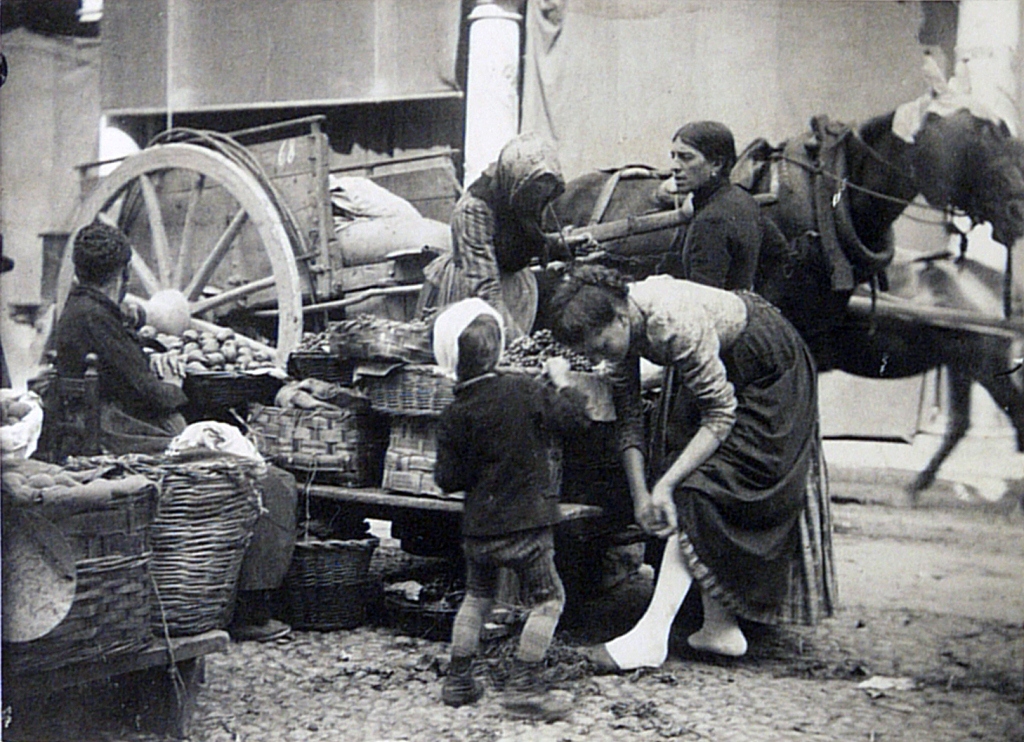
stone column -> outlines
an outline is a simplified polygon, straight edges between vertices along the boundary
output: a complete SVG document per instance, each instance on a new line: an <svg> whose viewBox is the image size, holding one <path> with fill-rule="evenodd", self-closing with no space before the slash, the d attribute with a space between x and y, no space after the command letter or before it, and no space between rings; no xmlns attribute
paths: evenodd
<svg viewBox="0 0 1024 742"><path fill-rule="evenodd" d="M519 132L519 100L518 87L520 63L520 41L521 15L496 2L484 1L478 3L469 16L470 25L464 156L465 171L464 184L469 185L497 156L502 146Z"/></svg>

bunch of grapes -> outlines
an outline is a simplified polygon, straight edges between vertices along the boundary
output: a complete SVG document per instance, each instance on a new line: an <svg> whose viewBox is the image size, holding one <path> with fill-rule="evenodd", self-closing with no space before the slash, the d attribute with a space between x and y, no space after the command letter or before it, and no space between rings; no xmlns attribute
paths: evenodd
<svg viewBox="0 0 1024 742"><path fill-rule="evenodd" d="M581 372L589 372L593 370L593 366L587 357L556 341L549 330L539 330L528 336L522 336L511 342L505 352L505 361L511 365L526 367L541 367L547 358L560 357L569 360L571 370Z"/></svg>

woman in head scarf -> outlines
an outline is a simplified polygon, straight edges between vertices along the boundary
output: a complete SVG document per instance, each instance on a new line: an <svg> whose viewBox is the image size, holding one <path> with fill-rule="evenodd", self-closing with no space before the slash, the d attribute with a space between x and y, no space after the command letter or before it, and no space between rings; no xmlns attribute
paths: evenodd
<svg viewBox="0 0 1024 742"><path fill-rule="evenodd" d="M418 305L418 314L470 297L482 297L503 316L509 340L530 332L536 313L537 287L529 266L533 258L544 256L545 245L540 223L543 209L564 190L564 181L554 147L536 135L525 134L516 137L503 147L496 162L491 164L478 179L471 184L456 205L451 221L453 251L436 259L425 270L425 281Z"/></svg>
<svg viewBox="0 0 1024 742"><path fill-rule="evenodd" d="M750 194L730 182L729 176L737 158L733 135L725 125L712 121L700 121L685 124L673 136L672 167L677 192L693 195L694 217L686 232L681 254L681 278L723 289L752 289L757 261L764 232L759 207Z"/></svg>

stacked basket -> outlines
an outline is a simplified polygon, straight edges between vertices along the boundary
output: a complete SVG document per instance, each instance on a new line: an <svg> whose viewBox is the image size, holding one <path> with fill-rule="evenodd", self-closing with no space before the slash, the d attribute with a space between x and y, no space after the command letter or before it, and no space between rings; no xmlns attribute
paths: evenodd
<svg viewBox="0 0 1024 742"><path fill-rule="evenodd" d="M382 457L387 440L386 422L373 412L367 399L349 395L343 402L344 407L323 407L312 409L285 408L254 405L248 424L256 438L259 451L278 465L312 480L351 486L378 486L381 476Z"/></svg>
<svg viewBox="0 0 1024 742"><path fill-rule="evenodd" d="M444 491L434 483L433 474L437 456L437 441L436 420L432 417L420 416L397 416L392 419L390 429L390 439L384 461L383 488L398 492L444 496Z"/></svg>
<svg viewBox="0 0 1024 742"><path fill-rule="evenodd" d="M45 506L29 507L52 520L70 546L75 558L76 587L70 611L56 627L44 636L29 642L3 644L4 666L16 674L50 670L85 661L98 660L135 651L147 645L151 639L149 616L151 591L149 533L157 492L155 483L141 477L123 477L123 470L109 470L105 476L121 480L109 484L113 495L102 505L96 505L95 492L104 482L93 483L89 488L69 486L59 495L67 517L47 511Z"/></svg>

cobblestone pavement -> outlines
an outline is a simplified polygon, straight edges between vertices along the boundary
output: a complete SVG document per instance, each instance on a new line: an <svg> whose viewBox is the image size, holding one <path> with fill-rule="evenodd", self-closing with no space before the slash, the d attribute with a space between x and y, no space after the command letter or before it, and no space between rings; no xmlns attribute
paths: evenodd
<svg viewBox="0 0 1024 742"><path fill-rule="evenodd" d="M573 650L574 645L607 638L628 627L644 607L651 581L638 573L610 593L592 600L559 630L548 678L574 699L574 713L565 721L548 724L511 719L499 706L502 660L512 647L511 640L495 640L476 666L489 691L478 704L453 710L440 703L441 678L447 661L448 644L404 635L395 629L376 625L329 633L299 632L270 646L243 642L207 659L207 676L193 721L193 742L334 741L372 742L464 740L474 742L667 739L757 742L789 741L944 742L955 740L1024 740L1022 673L1024 669L1021 513L898 509L839 504L835 509L837 558L842 606L837 616L814 628L750 628L751 650L746 658L728 661L696 656L684 646L689 614L677 621L672 658L660 669L621 676L592 676ZM396 572L415 559L381 546L371 569ZM863 689L857 685L875 676L909 679L913 690ZM152 735L109 732L103 740L152 741Z"/></svg>
<svg viewBox="0 0 1024 742"><path fill-rule="evenodd" d="M837 557L843 606L836 617L813 629L763 629L752 632L751 655L738 661L709 661L677 647L663 669L618 677L592 677L575 667L558 685L575 698L575 712L568 721L540 725L508 718L497 701L495 660L479 662L479 672L490 683L487 695L478 705L453 710L440 704L441 677L448 645L404 636L384 627L321 634L302 632L273 646L233 645L227 654L209 658L207 682L195 720L194 739L209 742L272 740L509 740L615 740L664 739L732 741L815 740L871 741L1022 740L1022 675L1024 671L1021 518L972 512L918 511L841 504L835 508ZM885 575L923 567L890 547L900 543L949 551L980 572L1013 577L1009 595L966 575L975 590L990 590L995 609L978 599L974 611L946 612L951 600L935 587L954 578L952 567L913 576L916 587L902 591L913 606L938 601L930 610L887 607L886 590L854 587L863 573ZM606 597L594 601L560 633L558 658L573 657L565 645L613 636L643 609L650 584L638 575ZM872 676L912 678L915 691L868 691L857 686Z"/></svg>

